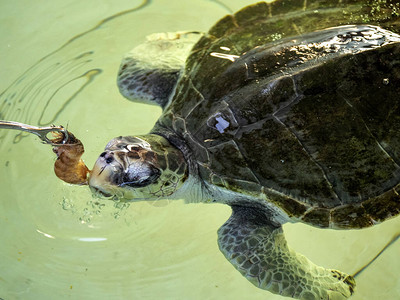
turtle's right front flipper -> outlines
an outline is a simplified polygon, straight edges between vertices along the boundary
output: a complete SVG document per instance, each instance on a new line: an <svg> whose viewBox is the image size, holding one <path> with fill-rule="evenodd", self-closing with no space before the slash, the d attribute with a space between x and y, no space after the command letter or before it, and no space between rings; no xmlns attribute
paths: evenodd
<svg viewBox="0 0 400 300"><path fill-rule="evenodd" d="M174 89L186 62L185 61L194 45L203 34L199 32L170 32L168 33L158 33L150 35L146 37L146 42L137 46L129 53L122 60L118 75L117 82L120 91L123 96L132 101L158 105L164 109L168 103L169 98Z"/></svg>
<svg viewBox="0 0 400 300"><path fill-rule="evenodd" d="M220 249L225 256L239 272L257 287L285 296L301 299L345 299L351 296L355 287L355 280L350 276L335 270L325 269L314 264L305 257L288 248L281 226L270 221L268 217L259 209L240 206L232 206L233 213L228 220L218 231L218 241Z"/></svg>

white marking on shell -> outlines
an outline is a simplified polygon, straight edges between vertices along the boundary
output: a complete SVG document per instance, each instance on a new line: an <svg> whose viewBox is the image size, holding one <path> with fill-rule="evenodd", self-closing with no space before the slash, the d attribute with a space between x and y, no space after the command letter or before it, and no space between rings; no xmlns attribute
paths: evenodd
<svg viewBox="0 0 400 300"><path fill-rule="evenodd" d="M233 62L238 58L240 57L237 55L228 54L215 52L213 52L209 54L211 55L211 56L220 58L225 59L227 59Z"/></svg>
<svg viewBox="0 0 400 300"><path fill-rule="evenodd" d="M215 127L220 133L224 133L225 129L229 127L230 123L224 119L222 119L224 118L220 115L215 118L215 119L218 123L215 126Z"/></svg>

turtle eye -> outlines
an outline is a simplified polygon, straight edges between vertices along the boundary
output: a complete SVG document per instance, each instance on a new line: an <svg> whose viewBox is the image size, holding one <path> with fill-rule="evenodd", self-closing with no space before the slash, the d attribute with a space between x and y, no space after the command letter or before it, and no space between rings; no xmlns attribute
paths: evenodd
<svg viewBox="0 0 400 300"><path fill-rule="evenodd" d="M135 152L139 151L141 147L140 147L136 145L126 145L126 149L131 152Z"/></svg>
<svg viewBox="0 0 400 300"><path fill-rule="evenodd" d="M134 188L143 187L153 183L157 181L161 174L161 171L157 168L148 164L142 165L131 168L125 173L120 186L129 186Z"/></svg>

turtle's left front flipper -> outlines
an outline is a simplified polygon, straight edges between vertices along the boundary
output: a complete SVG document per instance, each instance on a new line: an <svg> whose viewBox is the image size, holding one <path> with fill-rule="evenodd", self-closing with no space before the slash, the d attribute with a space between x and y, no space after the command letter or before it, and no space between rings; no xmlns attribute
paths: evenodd
<svg viewBox="0 0 400 300"><path fill-rule="evenodd" d="M239 206L232 206L233 213L229 219L218 231L218 241L220 249L225 256L239 272L257 287L285 296L301 299L345 299L351 296L355 287L355 282L352 277L339 271L326 269L315 265L305 257L288 248L281 225L272 222L261 209Z"/></svg>

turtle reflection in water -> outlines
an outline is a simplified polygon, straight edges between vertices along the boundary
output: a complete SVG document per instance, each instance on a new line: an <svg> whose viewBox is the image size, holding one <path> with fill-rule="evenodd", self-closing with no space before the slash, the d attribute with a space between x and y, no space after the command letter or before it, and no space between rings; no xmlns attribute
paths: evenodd
<svg viewBox="0 0 400 300"><path fill-rule="evenodd" d="M379 2L379 9L374 1L313 1L281 1L269 4L258 2L220 20L206 34L187 32L151 35L145 43L135 48L123 61L119 72L118 83L121 93L129 99L159 105L164 109L162 115L148 135L118 137L110 141L94 166L89 183L93 190L104 195L133 200L152 200L162 198L184 198L189 202L216 202L232 206L232 216L218 231L218 242L221 251L236 269L257 287L285 296L302 299L345 299L354 292L355 282L351 275L317 266L288 247L282 230L284 222L302 222L321 228L349 229L369 227L400 213L400 40L397 1Z"/></svg>

